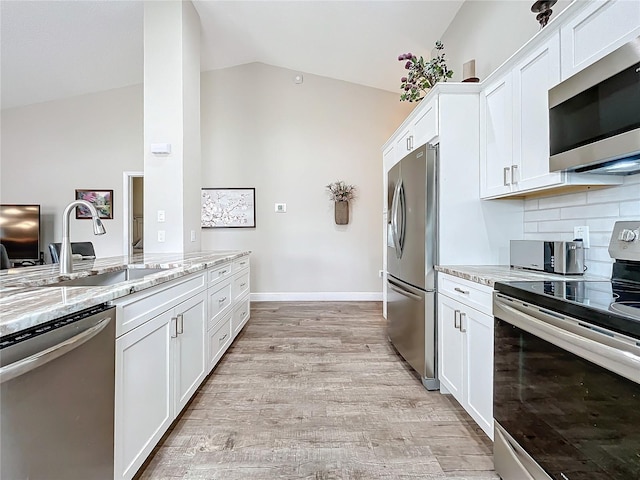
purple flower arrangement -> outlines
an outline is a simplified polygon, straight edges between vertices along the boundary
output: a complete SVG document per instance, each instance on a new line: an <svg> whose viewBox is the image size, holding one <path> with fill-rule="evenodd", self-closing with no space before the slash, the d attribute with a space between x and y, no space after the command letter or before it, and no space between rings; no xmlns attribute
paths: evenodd
<svg viewBox="0 0 640 480"><path fill-rule="evenodd" d="M411 53L407 53L399 56L398 61L406 61L404 69L408 70L408 74L402 77L400 87L403 92L400 97L400 101L407 101L412 102L421 100L424 94L439 81L446 81L452 77L453 71L448 68L445 62L444 53L440 53L434 58L426 62L422 56L417 57ZM436 49L439 53L444 47L442 42L436 41Z"/></svg>

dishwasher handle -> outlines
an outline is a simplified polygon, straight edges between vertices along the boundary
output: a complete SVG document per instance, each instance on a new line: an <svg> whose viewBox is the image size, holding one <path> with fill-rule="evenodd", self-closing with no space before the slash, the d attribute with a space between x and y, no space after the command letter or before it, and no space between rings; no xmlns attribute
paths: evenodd
<svg viewBox="0 0 640 480"><path fill-rule="evenodd" d="M68 339L60 343L28 357L0 368L0 384L24 374L57 358L80 346L97 335L108 325L111 320L111 316L107 316L95 325Z"/></svg>

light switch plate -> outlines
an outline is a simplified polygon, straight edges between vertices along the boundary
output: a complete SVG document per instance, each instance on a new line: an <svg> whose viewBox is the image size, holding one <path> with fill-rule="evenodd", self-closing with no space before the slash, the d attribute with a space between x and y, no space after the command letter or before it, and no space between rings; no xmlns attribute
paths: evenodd
<svg viewBox="0 0 640 480"><path fill-rule="evenodd" d="M157 213L157 222L161 223L164 222L165 222L165 211L163 210L158 210Z"/></svg>
<svg viewBox="0 0 640 480"><path fill-rule="evenodd" d="M275 206L275 212L278 213L286 213L286 203L276 203Z"/></svg>
<svg viewBox="0 0 640 480"><path fill-rule="evenodd" d="M589 230L589 226L576 226L578 227L574 227L574 239L581 239L583 242L583 247L586 248L590 248Z"/></svg>
<svg viewBox="0 0 640 480"><path fill-rule="evenodd" d="M158 236L157 234L158 242L161 242L159 243L165 242L165 231L163 230L158 230Z"/></svg>

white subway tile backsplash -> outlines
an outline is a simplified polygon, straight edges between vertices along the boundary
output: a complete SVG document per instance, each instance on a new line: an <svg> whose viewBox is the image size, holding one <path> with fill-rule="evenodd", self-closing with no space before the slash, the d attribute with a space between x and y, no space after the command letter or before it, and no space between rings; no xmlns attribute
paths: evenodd
<svg viewBox="0 0 640 480"><path fill-rule="evenodd" d="M573 240L573 226L589 225L591 248L586 250L586 264L590 275L610 277L612 261L608 253L608 246L614 223L619 220L640 220L640 174L624 177L624 183L618 186L556 196L525 200L524 225L524 238L534 240Z"/></svg>
<svg viewBox="0 0 640 480"><path fill-rule="evenodd" d="M554 209L548 210L533 210L524 212L524 222L555 220L560 220L560 210Z"/></svg>
<svg viewBox="0 0 640 480"><path fill-rule="evenodd" d="M564 232L573 234L573 230L574 226L578 226L576 222L571 220L556 220L554 221L550 221L538 222L538 232Z"/></svg>
<svg viewBox="0 0 640 480"><path fill-rule="evenodd" d="M586 261L585 265L587 269L586 273L590 275L599 276L607 278L611 278L612 266L612 262L594 262Z"/></svg>
<svg viewBox="0 0 640 480"><path fill-rule="evenodd" d="M634 216L640 218L640 199L635 201L621 202L620 205L620 216Z"/></svg>
<svg viewBox="0 0 640 480"><path fill-rule="evenodd" d="M590 232L600 232L607 233L610 235L613 230L614 223L620 218L615 218L597 219L588 219L585 224L590 227Z"/></svg>
<svg viewBox="0 0 640 480"><path fill-rule="evenodd" d="M560 209L560 218L565 219L586 219L596 217L617 217L620 215L618 203L606 203L602 204L597 204L574 207L564 207Z"/></svg>
<svg viewBox="0 0 640 480"><path fill-rule="evenodd" d="M608 252L608 247L596 247L592 246L592 247L586 250L586 260L592 261L607 262L612 262L611 258Z"/></svg>
<svg viewBox="0 0 640 480"><path fill-rule="evenodd" d="M620 186L589 191L587 194L587 202L590 204L598 203L617 202L634 199L640 199L640 186L632 184L628 185L622 185Z"/></svg>
<svg viewBox="0 0 640 480"><path fill-rule="evenodd" d="M590 230L589 236L590 240L591 247L608 247L610 240L611 233L603 233L599 232L595 233Z"/></svg>
<svg viewBox="0 0 640 480"><path fill-rule="evenodd" d="M580 205L585 205L587 202L587 192L580 192L578 193L570 194L541 198L539 200L539 208L544 209L564 207Z"/></svg>

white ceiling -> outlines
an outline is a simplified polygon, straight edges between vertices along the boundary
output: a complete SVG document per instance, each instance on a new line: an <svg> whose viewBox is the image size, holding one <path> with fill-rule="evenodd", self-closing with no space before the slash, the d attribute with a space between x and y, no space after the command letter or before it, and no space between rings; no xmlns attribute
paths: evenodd
<svg viewBox="0 0 640 480"><path fill-rule="evenodd" d="M398 92L404 62L397 62L397 56L408 51L427 57L462 5L462 0L430 1L240 1L195 0L194 4L201 18L202 30L201 70L218 69L253 62L259 62ZM143 5L141 1L104 0L100 1L72 0L50 1L1 0L1 71L2 109L141 83L143 79Z"/></svg>

